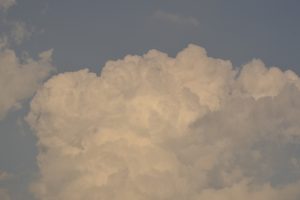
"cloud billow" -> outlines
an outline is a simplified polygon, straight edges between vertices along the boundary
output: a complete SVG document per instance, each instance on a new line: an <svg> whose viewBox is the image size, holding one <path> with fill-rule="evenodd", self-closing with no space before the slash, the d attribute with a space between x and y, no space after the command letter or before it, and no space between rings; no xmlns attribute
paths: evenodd
<svg viewBox="0 0 300 200"><path fill-rule="evenodd" d="M39 175L31 187L32 191L37 199L76 200L86 199L93 200L100 199L121 200L159 200L175 199L204 200L208 199L221 200L257 199L262 200L279 200L283 199L296 200L300 198L300 160L295 149L300 146L299 133L300 104L298 100L300 96L300 80L293 71L282 71L277 67L268 68L259 60L253 60L240 69L235 69L229 61L209 57L204 49L195 45L190 45L174 58L155 50L151 50L143 56L127 56L122 60L108 61L99 75L92 73L85 69L75 72L63 73L53 77L39 90L31 103L31 110L27 118L38 139L38 157ZM279 180L283 175L286 180Z"/></svg>

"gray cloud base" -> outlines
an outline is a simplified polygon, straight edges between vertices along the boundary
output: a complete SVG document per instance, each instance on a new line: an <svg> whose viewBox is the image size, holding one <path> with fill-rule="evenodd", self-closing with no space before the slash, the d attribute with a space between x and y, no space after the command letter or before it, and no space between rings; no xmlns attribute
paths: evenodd
<svg viewBox="0 0 300 200"><path fill-rule="evenodd" d="M299 148L300 84L298 76L291 71L282 71L277 67L268 68L259 60L254 60L243 66L241 70L234 69L230 61L208 57L204 49L195 45L190 45L173 58L153 49L143 56L127 56L123 59L107 62L99 76L86 70L59 74L45 83L31 102L31 110L27 118L38 139L39 154L37 158L39 169L39 176L32 185L31 189L37 199L50 200L73 200L90 199L130 200L134 199L147 200L187 199L192 200L238 200L242 199L275 200L289 199L296 200L300 198L300 161L295 149Z"/></svg>

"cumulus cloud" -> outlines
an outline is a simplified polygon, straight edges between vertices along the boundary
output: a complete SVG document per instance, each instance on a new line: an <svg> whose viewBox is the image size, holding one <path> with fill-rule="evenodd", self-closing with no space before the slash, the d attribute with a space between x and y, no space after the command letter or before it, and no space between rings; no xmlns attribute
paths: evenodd
<svg viewBox="0 0 300 200"><path fill-rule="evenodd" d="M0 110L0 120L12 109L17 109L21 106L20 102L32 96L36 90L54 68L52 67L51 60L52 50L40 53L38 60L34 60L30 58L26 58L22 59L16 56L15 51L5 48L7 49L0 50Z"/></svg>
<svg viewBox="0 0 300 200"><path fill-rule="evenodd" d="M16 1L14 0L0 0L0 12L1 10L5 11L12 6L16 4Z"/></svg>
<svg viewBox="0 0 300 200"><path fill-rule="evenodd" d="M153 14L153 18L176 24L183 25L190 25L196 27L200 26L199 25L199 21L196 18L192 17L187 17L176 14L163 11L159 10Z"/></svg>
<svg viewBox="0 0 300 200"><path fill-rule="evenodd" d="M204 49L195 45L190 45L174 58L153 49L143 56L127 56L123 59L107 62L100 75L84 70L59 74L46 82L36 95L31 103L31 110L27 118L38 139L38 156L39 176L32 185L31 189L37 199L49 200L54 199L61 200L72 199L76 200L90 199L130 200L134 199L147 200L187 199L192 200L238 200L242 199L275 200L289 199L296 200L300 198L299 150L300 146L300 127L299 123L300 111L300 80L293 71L283 71L275 67L268 68L259 60L254 60L239 69L234 68L230 61L209 57Z"/></svg>
<svg viewBox="0 0 300 200"><path fill-rule="evenodd" d="M32 59L27 52L22 52L25 56L17 56L16 52L13 47L20 44L31 36L32 31L26 23L19 21L13 21L6 18L6 12L3 19L0 22L1 29L0 40L0 120L4 118L7 113L11 110L20 108L22 101L31 97L44 80L47 78L54 69L52 65L52 50L41 52L38 59ZM0 0L0 9L7 9L16 3L14 0Z"/></svg>

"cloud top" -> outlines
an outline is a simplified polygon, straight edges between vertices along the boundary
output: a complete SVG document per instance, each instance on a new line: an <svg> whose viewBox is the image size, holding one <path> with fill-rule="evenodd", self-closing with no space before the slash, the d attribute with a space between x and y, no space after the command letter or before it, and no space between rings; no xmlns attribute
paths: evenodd
<svg viewBox="0 0 300 200"><path fill-rule="evenodd" d="M31 103L31 110L27 118L37 137L39 152L38 156L39 176L32 185L32 190L37 199L49 200L82 199L92 199L130 200L134 199L149 200L185 199L194 200L212 199L217 200L231 199L235 200L244 199L279 200L284 199L297 200L300 196L299 188L300 182L298 149L300 144L299 136L300 128L298 121L300 116L300 82L298 76L291 71L283 71L275 67L268 68L259 60L253 60L240 69L235 69L230 61L209 57L204 49L195 45L190 45L174 58L156 50L151 50L143 56L129 55L123 59L107 62L99 75L85 70L60 74L51 78L38 92Z"/></svg>

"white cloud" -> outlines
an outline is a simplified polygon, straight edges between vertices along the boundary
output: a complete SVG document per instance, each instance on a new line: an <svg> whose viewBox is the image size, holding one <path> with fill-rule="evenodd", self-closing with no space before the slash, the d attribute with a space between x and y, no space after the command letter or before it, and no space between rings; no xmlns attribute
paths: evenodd
<svg viewBox="0 0 300 200"><path fill-rule="evenodd" d="M153 16L156 20L157 19L169 22L176 24L183 25L189 25L197 27L199 26L199 22L196 18L192 17L187 17L176 14L163 11L159 10L153 14Z"/></svg>
<svg viewBox="0 0 300 200"><path fill-rule="evenodd" d="M32 96L37 89L50 74L54 69L51 63L52 61L52 50L40 53L39 58L35 60L28 56L27 52L22 52L25 56L21 57L17 56L15 50L11 47L21 44L23 41L31 36L32 31L24 22L8 20L4 14L4 18L1 20L0 25L4 27L4 31L0 34L0 120L4 118L7 113L11 110L20 108L22 101ZM0 0L0 9L6 10L17 2L13 0Z"/></svg>
<svg viewBox="0 0 300 200"><path fill-rule="evenodd" d="M275 67L271 67L270 69L267 69L263 62L259 60L254 60L249 63L245 65L239 77L239 80L241 84L243 89L247 92L251 94L256 98L267 96L277 96L280 91L289 83L298 82L295 84L299 86L299 85L298 76L293 72L289 70L283 73L281 70Z"/></svg>
<svg viewBox="0 0 300 200"><path fill-rule="evenodd" d="M0 50L0 115L0 120L12 109L18 109L21 105L21 101L28 98L32 96L36 90L44 80L48 77L50 72L54 69L51 64L51 55L52 50L45 52L41 53L39 60L34 60L30 58L22 59L18 58L13 50L5 48L6 49Z"/></svg>
<svg viewBox="0 0 300 200"><path fill-rule="evenodd" d="M299 199L300 174L295 173L298 169L295 164L299 162L298 153L291 147L300 145L300 127L299 123L300 111L299 77L291 71L282 72L278 67L268 68L260 61L255 60L246 65L239 71L235 70L230 61L208 57L204 49L195 45L190 45L173 58L153 49L143 56L127 56L121 60L107 62L99 76L86 70L60 74L52 78L39 90L31 103L31 110L27 120L35 132L38 139L39 153L37 159L40 172L39 177L32 185L32 190L37 199L75 200L90 199L130 200L134 199L147 200L167 199L178 200L186 199L195 200L253 199L264 200Z"/></svg>
<svg viewBox="0 0 300 200"><path fill-rule="evenodd" d="M16 1L14 0L0 0L0 11L3 10L5 11L12 6L16 4Z"/></svg>

